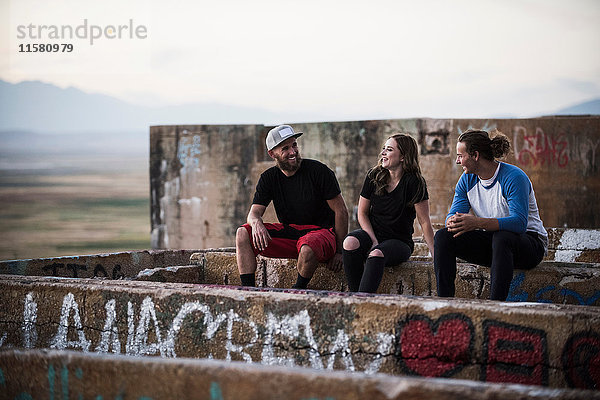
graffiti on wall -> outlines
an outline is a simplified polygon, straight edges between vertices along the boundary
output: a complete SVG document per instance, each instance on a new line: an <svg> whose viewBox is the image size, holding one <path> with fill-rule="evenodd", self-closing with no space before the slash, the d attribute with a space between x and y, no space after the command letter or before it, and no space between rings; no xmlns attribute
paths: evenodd
<svg viewBox="0 0 600 400"><path fill-rule="evenodd" d="M513 133L514 138L513 143L515 155L520 164L527 166L527 165L538 166L538 165L555 166L562 168L566 167L569 163L569 144L562 133L554 134L546 134L540 127L536 127L535 132L528 132L526 128L522 126L514 126Z"/></svg>
<svg viewBox="0 0 600 400"><path fill-rule="evenodd" d="M434 321L424 315L414 315L409 317L407 321L400 324L397 331L400 335L398 342L397 355L404 372L411 375L434 377L450 377L458 372L471 361L475 336L473 324L469 318L462 314L447 314Z"/></svg>
<svg viewBox="0 0 600 400"><path fill-rule="evenodd" d="M518 272L514 277L511 283L508 296L506 301L523 302L552 303L556 302L556 298L571 299L574 301L564 301L565 303L583 305L595 305L600 304L600 290L595 290L589 297L569 288L561 288L554 285L547 285L536 290L534 294L527 293L522 287L526 277L525 272Z"/></svg>
<svg viewBox="0 0 600 400"><path fill-rule="evenodd" d="M486 319L476 327L468 316L458 313L445 314L433 322L427 315L410 315L396 326L395 332L376 332L371 338L357 337L343 329L337 329L330 335L316 335L307 309L291 314L266 313L266 322L260 323L239 314L232 309L218 311L202 301L191 301L181 305L169 325L165 327L163 310L159 322L157 308L151 297L145 297L139 305L127 301L127 333L119 332L117 300L109 298L104 305L105 319L98 341L93 343L83 326L79 303L71 292L64 296L57 329L47 343L40 343L36 325L38 308L34 293L30 292L25 296L20 346L25 348L48 347L52 349L148 356L177 357L176 349L179 335L193 327L194 333L185 332L186 338L200 333L202 340L224 339L213 343L208 358L219 358L273 365L309 367L320 370L344 369L348 371L361 370L368 374L377 373L387 358L394 357L403 372L413 375L432 377L452 377L475 359L477 354L482 354L481 379L485 381L548 385L548 354L546 332L537 329ZM566 342L561 355L566 381L571 387L588 388L600 387L600 336L595 332L577 332ZM354 346L366 340L376 345L376 352L357 355ZM0 347L7 346L7 333L3 333ZM479 341L483 347L477 351L474 347ZM243 340L235 334L244 331ZM478 330L483 339L476 340ZM357 365L356 356L363 357Z"/></svg>
<svg viewBox="0 0 600 400"><path fill-rule="evenodd" d="M51 276L57 277L65 275L59 272L65 270L72 278L81 278L80 273L89 271L87 265L75 263L58 263L57 262L50 264L46 264L41 269ZM121 271L121 266L117 264L108 270L101 264L97 264L94 268L92 277L104 277L114 279L119 279L125 277ZM83 278L89 276L88 274L84 274Z"/></svg>
<svg viewBox="0 0 600 400"><path fill-rule="evenodd" d="M78 380L85 383L86 379L83 370L79 367L68 367L64 364L59 367L53 364L49 364L46 370L47 378L47 394L49 399L68 399L70 394L76 395L79 399L83 398L83 393L77 393L77 389L81 389L81 385L77 385ZM210 400L224 400L223 392L219 382L212 381L208 393ZM12 386L17 386L20 382L15 382L5 379L3 370L0 367L0 387L6 389ZM24 400L33 399L33 396L27 392L21 392L14 398ZM99 400L108 399L108 397L97 393L93 398ZM152 396L143 396L137 397L137 400L153 400ZM125 392L126 387L121 381L119 384L121 392ZM124 395L117 395L114 400L122 400ZM327 400L334 400L334 397L328 397Z"/></svg>
<svg viewBox="0 0 600 400"><path fill-rule="evenodd" d="M597 150L600 143L600 139L590 137L583 135L567 135L563 132L546 133L541 127L536 127L534 131L528 131L525 127L517 125L513 129L513 142L515 157L519 163L525 166L556 166L560 168L565 168L573 161L581 162L583 169L583 174L587 175L598 172L598 167L596 161Z"/></svg>

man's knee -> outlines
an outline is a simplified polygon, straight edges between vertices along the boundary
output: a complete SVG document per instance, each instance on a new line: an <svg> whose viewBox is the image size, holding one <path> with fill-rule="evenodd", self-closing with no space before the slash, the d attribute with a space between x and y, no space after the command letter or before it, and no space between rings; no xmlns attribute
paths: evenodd
<svg viewBox="0 0 600 400"><path fill-rule="evenodd" d="M250 236L246 228L242 226L237 229L236 234L236 247L238 247L241 245L249 244L250 242Z"/></svg>
<svg viewBox="0 0 600 400"><path fill-rule="evenodd" d="M302 244L299 254L299 259L302 259L309 260L316 257L316 255L314 251L308 244L304 244L303 246Z"/></svg>
<svg viewBox="0 0 600 400"><path fill-rule="evenodd" d="M434 244L445 244L451 239L453 235L448 230L445 226L444 228L440 229L435 233L434 238Z"/></svg>
<svg viewBox="0 0 600 400"><path fill-rule="evenodd" d="M369 253L369 257L384 257L384 256L383 252L379 249L374 249Z"/></svg>
<svg viewBox="0 0 600 400"><path fill-rule="evenodd" d="M359 240L356 237L352 236L348 236L344 239L343 244L343 249L348 251L355 250L359 248L360 244Z"/></svg>

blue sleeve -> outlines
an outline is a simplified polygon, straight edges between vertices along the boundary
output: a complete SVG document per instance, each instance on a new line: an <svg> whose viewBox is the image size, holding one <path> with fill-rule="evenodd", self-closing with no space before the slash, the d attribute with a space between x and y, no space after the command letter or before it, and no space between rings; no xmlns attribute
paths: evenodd
<svg viewBox="0 0 600 400"><path fill-rule="evenodd" d="M468 213L471 208L471 206L467 196L468 189L468 183L467 174L463 173L460 178L455 188L455 192L453 200L450 211L446 217L445 222L446 222L448 218L458 212L461 213Z"/></svg>
<svg viewBox="0 0 600 400"><path fill-rule="evenodd" d="M499 226L499 230L505 230L517 233L525 233L527 228L529 204L529 196L531 188L531 184L525 173L519 170L514 170L507 174L505 181L501 182L503 195L507 201L509 209L509 217L498 218Z"/></svg>

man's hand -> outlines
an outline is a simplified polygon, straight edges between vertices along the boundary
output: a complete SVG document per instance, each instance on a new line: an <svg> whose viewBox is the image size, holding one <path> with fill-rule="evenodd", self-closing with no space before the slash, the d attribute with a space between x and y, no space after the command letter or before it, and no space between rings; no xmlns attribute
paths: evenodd
<svg viewBox="0 0 600 400"><path fill-rule="evenodd" d="M254 246L260 253L265 250L271 240L271 237L264 225L261 219L257 219L255 223L252 224L252 238Z"/></svg>
<svg viewBox="0 0 600 400"><path fill-rule="evenodd" d="M343 265L342 254L336 253L332 259L327 263L327 268L332 271L334 272L338 272L342 270Z"/></svg>
<svg viewBox="0 0 600 400"><path fill-rule="evenodd" d="M460 213L456 213L447 220L447 228L449 232L454 233L453 237L457 237L465 233L479 228L479 218L471 214Z"/></svg>

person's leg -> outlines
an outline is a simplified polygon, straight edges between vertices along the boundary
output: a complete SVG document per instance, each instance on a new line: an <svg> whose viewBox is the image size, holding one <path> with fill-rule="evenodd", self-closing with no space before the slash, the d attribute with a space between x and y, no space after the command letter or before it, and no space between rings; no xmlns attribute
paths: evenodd
<svg viewBox="0 0 600 400"><path fill-rule="evenodd" d="M236 233L236 259L238 268L243 286L255 286L255 273L257 265L254 249L251 243L251 238L246 228L242 227L239 227Z"/></svg>
<svg viewBox="0 0 600 400"><path fill-rule="evenodd" d="M298 289L304 289L306 288L316 269L318 264L318 260L316 254L309 245L303 245L300 249L297 264L298 275L296 283L291 287Z"/></svg>
<svg viewBox="0 0 600 400"><path fill-rule="evenodd" d="M496 300L505 301L508 295L513 276L513 272L515 267L523 269L530 269L536 266L542 260L544 249L540 241L535 237L526 233L522 234L506 231L498 231L493 233L492 245L491 280L490 300Z"/></svg>
<svg viewBox="0 0 600 400"><path fill-rule="evenodd" d="M436 232L434 236L434 269L436 277L437 289L437 295L441 297L453 297L455 293L456 261L456 254L453 235L445 227Z"/></svg>
<svg viewBox="0 0 600 400"><path fill-rule="evenodd" d="M321 228L308 231L296 241L296 245L298 256L297 268L298 270L298 276L297 281L293 288L306 288L316 269L319 262L324 263L328 261L335 255L336 249L336 239L332 229ZM292 228L303 227L301 226L289 225Z"/></svg>
<svg viewBox="0 0 600 400"><path fill-rule="evenodd" d="M362 228L349 233L343 243L343 262L344 270L348 286L348 290L351 292L356 292L359 290L360 282L363 276L364 264L368 251L372 245L372 241L367 233Z"/></svg>
<svg viewBox="0 0 600 400"><path fill-rule="evenodd" d="M455 293L456 263L456 257L459 257L469 262L487 266L491 265L492 251L491 241L492 239L492 232L479 231L479 230L467 232L455 237L453 233L449 232L445 227L436 232L434 239L434 268L436 276L437 288L437 294L441 297L453 297Z"/></svg>
<svg viewBox="0 0 600 400"><path fill-rule="evenodd" d="M359 292L375 293L381 282L385 266L390 266L397 265L407 260L411 254L411 248L405 243L399 240L387 240L380 243L370 252L365 264L364 271L359 288Z"/></svg>
<svg viewBox="0 0 600 400"><path fill-rule="evenodd" d="M255 286L255 273L257 266L256 257L260 252L254 246L252 242L252 229L249 224L244 224L236 231L236 254L237 264L243 286ZM276 223L265 223L264 225L271 237L271 240L266 247L260 254L266 257L281 258L298 258L298 252L296 247L298 234L295 229L287 227L282 224Z"/></svg>

